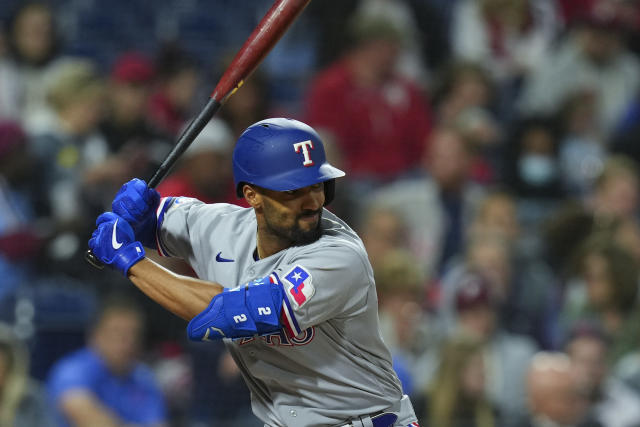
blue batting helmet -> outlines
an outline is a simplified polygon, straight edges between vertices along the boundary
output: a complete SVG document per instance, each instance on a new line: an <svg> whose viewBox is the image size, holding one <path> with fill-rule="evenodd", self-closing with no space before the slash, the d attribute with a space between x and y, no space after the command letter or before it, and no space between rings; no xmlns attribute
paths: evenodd
<svg viewBox="0 0 640 427"><path fill-rule="evenodd" d="M309 126L299 121L285 118L272 118L255 123L244 131L236 143L233 154L233 172L238 197L243 197L242 184L250 184L276 191L288 191L323 182L325 183L325 205L333 199L334 179L345 175L345 173L329 164L326 160L323 144L315 130Z"/></svg>

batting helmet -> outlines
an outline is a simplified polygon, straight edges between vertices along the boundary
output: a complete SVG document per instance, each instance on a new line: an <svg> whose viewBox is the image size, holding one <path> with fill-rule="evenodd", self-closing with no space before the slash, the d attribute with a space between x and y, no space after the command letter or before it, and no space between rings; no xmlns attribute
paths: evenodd
<svg viewBox="0 0 640 427"><path fill-rule="evenodd" d="M277 191L293 190L322 182L325 183L325 205L332 201L334 193L334 179L345 175L345 173L329 164L326 160L323 144L315 130L309 126L299 121L285 118L272 118L255 123L244 131L236 143L233 154L233 172L238 197L243 197L242 184L253 184L260 187Z"/></svg>

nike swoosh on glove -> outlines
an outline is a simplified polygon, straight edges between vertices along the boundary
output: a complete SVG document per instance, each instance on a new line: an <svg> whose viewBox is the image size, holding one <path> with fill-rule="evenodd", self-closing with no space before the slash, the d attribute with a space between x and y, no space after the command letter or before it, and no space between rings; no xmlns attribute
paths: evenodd
<svg viewBox="0 0 640 427"><path fill-rule="evenodd" d="M123 218L111 212L105 212L98 217L96 222L97 228L93 233L88 245L101 262L119 271L126 277L129 269L137 262L145 257L145 252L141 243L135 240L133 229Z"/></svg>
<svg viewBox="0 0 640 427"><path fill-rule="evenodd" d="M156 211L160 201L160 194L154 189L148 187L145 181L135 178L121 186L112 203L112 209L114 213L120 216L130 224L133 229L135 237L146 247L155 248L155 237L157 220L156 215Z"/></svg>

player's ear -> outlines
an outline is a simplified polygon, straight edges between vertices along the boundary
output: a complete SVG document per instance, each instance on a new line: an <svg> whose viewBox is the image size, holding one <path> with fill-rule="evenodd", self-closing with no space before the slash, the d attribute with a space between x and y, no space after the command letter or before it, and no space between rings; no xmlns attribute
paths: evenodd
<svg viewBox="0 0 640 427"><path fill-rule="evenodd" d="M245 184L242 189L244 197L248 204L253 208L257 208L261 206L261 196L259 192L252 186Z"/></svg>

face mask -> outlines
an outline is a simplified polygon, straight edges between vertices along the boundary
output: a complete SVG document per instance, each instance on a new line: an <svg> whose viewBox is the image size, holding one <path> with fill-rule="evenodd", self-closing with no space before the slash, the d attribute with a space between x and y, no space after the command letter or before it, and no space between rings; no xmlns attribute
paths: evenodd
<svg viewBox="0 0 640 427"><path fill-rule="evenodd" d="M549 183L556 177L556 169L555 160L549 156L536 154L528 154L519 159L519 173L521 178L527 183L534 186L541 186Z"/></svg>

